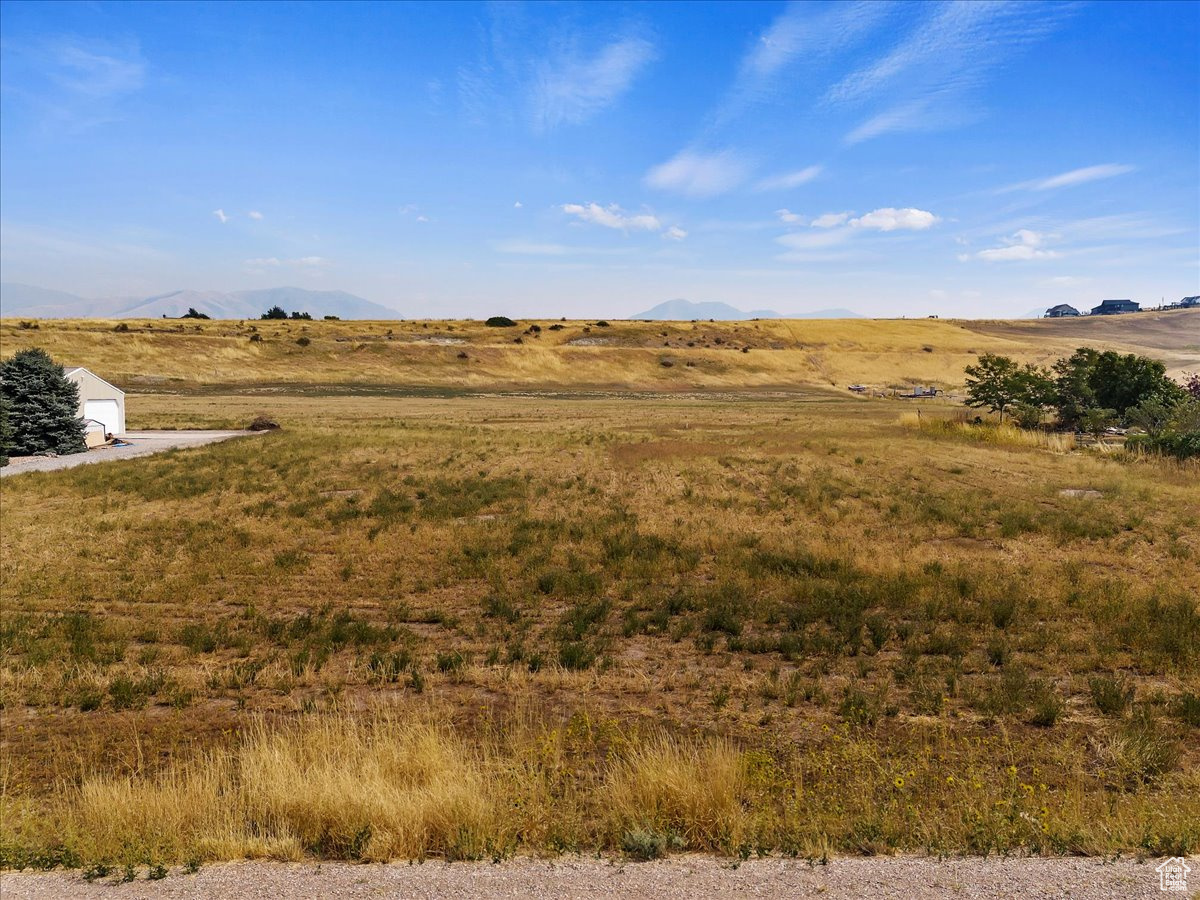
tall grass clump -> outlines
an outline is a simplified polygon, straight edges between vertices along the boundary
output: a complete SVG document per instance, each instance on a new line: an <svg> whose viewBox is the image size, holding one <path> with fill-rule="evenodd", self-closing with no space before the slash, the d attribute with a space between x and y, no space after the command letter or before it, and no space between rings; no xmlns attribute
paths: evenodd
<svg viewBox="0 0 1200 900"><path fill-rule="evenodd" d="M679 834L690 849L727 852L741 843L750 824L744 806L746 785L745 756L728 741L681 741L659 734L647 742L629 750L612 769L603 790L603 803L611 811L612 821L628 844L628 835L639 831L657 834Z"/></svg>
<svg viewBox="0 0 1200 900"><path fill-rule="evenodd" d="M1022 429L1007 423L998 424L988 423L975 424L969 421L923 416L912 412L900 414L899 423L903 426L934 437L941 437L988 445L1014 447L1029 447L1065 453L1076 449L1075 435L1071 433L1053 432L1036 429Z"/></svg>
<svg viewBox="0 0 1200 900"><path fill-rule="evenodd" d="M336 715L307 718L280 726L254 725L235 748L208 754L156 777L88 778L68 805L67 832L81 859L125 862L200 857L217 858L258 857L297 859L307 854L328 858L376 860L438 856L448 859L479 858L504 839L514 821L501 822L500 780L489 776L489 756L482 745L469 746L452 732L426 721L403 721L386 715L360 720Z"/></svg>

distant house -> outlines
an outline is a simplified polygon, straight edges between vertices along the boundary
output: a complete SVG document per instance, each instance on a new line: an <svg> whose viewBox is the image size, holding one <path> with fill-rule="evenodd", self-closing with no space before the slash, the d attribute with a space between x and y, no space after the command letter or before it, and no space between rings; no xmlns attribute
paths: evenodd
<svg viewBox="0 0 1200 900"><path fill-rule="evenodd" d="M1178 305L1179 308L1200 308L1200 295L1187 297L1181 299Z"/></svg>
<svg viewBox="0 0 1200 900"><path fill-rule="evenodd" d="M1080 312L1075 308L1067 304L1059 304L1045 311L1045 318L1072 317L1080 316Z"/></svg>
<svg viewBox="0 0 1200 900"><path fill-rule="evenodd" d="M79 386L79 406L78 415L89 422L89 434L101 426L105 434L120 435L125 433L125 393L85 368L67 366L65 370L66 378Z"/></svg>
<svg viewBox="0 0 1200 900"><path fill-rule="evenodd" d="M1140 311L1140 305L1132 300L1124 299L1108 299L1103 301L1099 306L1095 307L1091 310L1091 315L1109 315L1138 312Z"/></svg>

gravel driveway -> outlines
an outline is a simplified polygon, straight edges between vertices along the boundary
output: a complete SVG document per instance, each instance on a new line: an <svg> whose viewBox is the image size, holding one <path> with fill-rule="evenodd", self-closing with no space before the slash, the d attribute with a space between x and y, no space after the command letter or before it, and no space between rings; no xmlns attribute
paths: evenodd
<svg viewBox="0 0 1200 900"><path fill-rule="evenodd" d="M648 900L652 898L849 898L956 898L1112 898L1193 897L1200 884L1200 858L1188 859L1194 880L1191 892L1163 895L1156 870L1159 860L1110 862L1091 858L1036 859L887 857L832 859L828 865L811 865L803 860L755 859L736 865L728 860L699 856L681 856L648 864L585 857L563 857L551 860L520 858L501 863L439 863L378 865L247 862L204 866L197 875L174 870L163 880L147 881L144 868L131 883L119 883L119 872L89 884L76 873L7 873L0 877L0 891L6 900L54 898L214 898L284 900L331 897L430 900L434 898L571 898L575 900Z"/></svg>
<svg viewBox="0 0 1200 900"><path fill-rule="evenodd" d="M128 432L123 437L130 445L125 447L104 447L77 454L55 457L12 457L8 466L0 468L0 478L27 472L51 471L83 465L144 456L172 449L196 447L237 437L253 435L262 432L235 431L191 430L187 431L146 431Z"/></svg>

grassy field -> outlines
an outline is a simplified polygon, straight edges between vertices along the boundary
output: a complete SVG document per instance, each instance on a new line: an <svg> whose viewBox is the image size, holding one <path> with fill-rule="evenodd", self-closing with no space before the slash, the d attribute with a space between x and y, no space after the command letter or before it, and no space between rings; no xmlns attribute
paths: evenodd
<svg viewBox="0 0 1200 900"><path fill-rule="evenodd" d="M1172 373L1200 369L1200 311L1186 310L1128 316L998 322L939 320L776 320L714 323L585 322L525 321L515 328L489 328L478 322L127 321L45 320L35 323L0 319L0 354L8 355L25 346L39 346L66 363L85 366L125 389L176 392L212 386L264 391L306 385L348 385L456 390L535 389L709 390L788 389L807 384L841 387L858 382L882 389L928 383L951 389L961 386L964 366L986 351L1044 365L1082 345L1148 354L1164 360Z"/></svg>
<svg viewBox="0 0 1200 900"><path fill-rule="evenodd" d="M916 428L904 402L857 398L817 387L780 393L785 367L754 369L768 353L694 349L697 366L661 367L658 349L602 345L573 350L501 346L490 330L462 325L470 355L499 368L525 353L530 365L474 384L540 384L544 393L462 393L455 344L393 350L373 324L313 322L309 347L218 337L226 322L168 338L45 321L17 335L135 385L157 367L186 386L129 395L130 427L224 427L266 412L284 425L276 434L136 460L4 479L1 541L4 864L164 863L237 857L472 858L596 848L644 857L684 848L732 853L1183 853L1200 846L1200 467L1041 443L926 424L956 412L951 404L925 404ZM894 336L859 336L872 349L911 331L910 365L940 356L920 349L936 333L983 351L1014 339L943 322L894 322ZM257 355L252 375L277 387L258 392L249 377L206 386L202 366L241 366L240 355L212 364L169 350L185 339ZM655 377L736 358L719 378L769 390L734 391L710 372L673 395ZM417 390L373 388L432 354L449 354ZM727 334L814 328L830 341L843 324L765 323L719 326ZM370 329L361 373L334 335ZM613 324L609 332L688 334L691 326ZM580 351L597 359L566 365L566 384L545 373ZM120 342L138 340L159 356L144 364ZM826 352L849 372L858 356Z"/></svg>

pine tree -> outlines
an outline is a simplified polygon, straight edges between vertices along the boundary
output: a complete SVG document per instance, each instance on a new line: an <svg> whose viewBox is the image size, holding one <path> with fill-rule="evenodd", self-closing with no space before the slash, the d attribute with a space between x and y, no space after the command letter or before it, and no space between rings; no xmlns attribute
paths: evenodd
<svg viewBox="0 0 1200 900"><path fill-rule="evenodd" d="M9 414L8 412L9 404L6 398L0 392L0 467L7 466L9 461L8 454L8 449L11 442L12 433L9 421Z"/></svg>
<svg viewBox="0 0 1200 900"><path fill-rule="evenodd" d="M9 433L5 438L4 455L31 455L48 449L62 455L86 451L84 421L78 416L79 400L79 387L67 379L62 366L55 363L44 350L27 348L0 364L0 395L6 403Z"/></svg>

